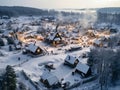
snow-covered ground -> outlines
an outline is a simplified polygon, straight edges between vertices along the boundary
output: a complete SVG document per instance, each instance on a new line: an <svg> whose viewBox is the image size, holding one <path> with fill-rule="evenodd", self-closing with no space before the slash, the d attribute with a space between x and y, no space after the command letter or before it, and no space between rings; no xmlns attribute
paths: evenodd
<svg viewBox="0 0 120 90"><path fill-rule="evenodd" d="M82 55L90 51L91 46L85 47L87 46L83 47L82 46L81 44L68 43L66 46L55 47L45 43L44 41L34 40L36 39L29 39L32 41L25 41L26 43L25 43L23 42L22 41L23 48L27 42L28 43L34 43L39 46L40 46L45 49L47 53L46 53L42 56L33 56L26 54L26 55L22 53L22 50L17 50L9 51L9 47L7 44L6 40L4 38L5 46L1 46L0 51L3 55L0 55L0 68L4 68L8 65L12 65L15 70L17 75L17 81L18 83L21 82L25 83L26 86L32 90L35 90L35 87L31 85L31 83L27 80L25 78L21 72L23 70L27 75L33 82L37 82L43 90L45 88L43 84L40 81L40 76L47 70L45 67L46 64L52 63L55 69L51 70L50 72L58 78L60 82L63 78L64 79L63 82L70 82L70 85L72 85L78 82L82 81L81 75L77 73L74 74L76 75L72 75L72 71L73 73L75 70L75 68L72 68L66 65L64 65L64 62L67 55L71 55L77 58L79 58L80 62L84 64L87 64L87 58L82 58ZM29 36L37 33L38 26L31 26L27 23L29 23L40 18L41 17L35 17L35 19L34 20L29 17L21 17L17 19L19 24L18 27L21 27L24 21L24 24L28 24L25 26L29 26L30 30L24 32L23 36ZM90 82L73 89L74 90L92 90L93 87L96 88L100 86L95 83L97 83L97 79L96 81ZM66 52L66 50L70 49L72 47L78 47L79 45L83 49L70 52ZM73 37L80 36L77 34L72 32L72 31L67 33L69 37L67 38L71 39ZM56 26L51 24L51 28L55 27ZM43 28L48 28L46 23L46 27ZM118 89L113 89L116 90L118 90L119 87L116 88ZM95 38L91 40L96 40L96 38ZM5 27L0 27L0 28L4 28ZM104 33L103 37L105 35ZM112 89L112 88L110 90L114 90ZM72 29L74 29L73 27ZM67 30L69 31L69 29ZM10 31L12 31L11 29Z"/></svg>
<svg viewBox="0 0 120 90"><path fill-rule="evenodd" d="M39 82L40 78L40 77L45 70L44 64L45 65L49 63L53 63L53 64L55 68L56 69L51 71L54 75L58 77L58 78L60 81L63 77L64 79L64 81L69 81L71 85L75 83L76 82L80 81L81 79L79 74L75 74L73 77L72 72L73 70L74 72L74 68L70 68L70 67L63 64L64 62L65 57L69 54L70 55L72 55L78 57L82 55L82 53L89 51L89 48L85 48L82 50L69 53L64 53L60 51L55 50L54 53L58 52L57 53L59 54L55 55L51 54L43 56L37 57L32 57L27 55L23 55L21 51L16 51L8 52L10 51L1 50L2 53L6 55L5 56L1 56L0 59L0 68L4 68L8 65L9 65L13 66L17 74L19 74L19 76L18 81L20 82L24 82L28 84L25 84L29 86L28 82L23 78L22 74L20 74L20 71L24 70L31 79L32 80L36 82ZM86 63L86 59L84 60L83 58L83 63ZM17 59L20 57L20 60ZM29 87L32 88L34 87ZM34 90L33 88L32 90Z"/></svg>

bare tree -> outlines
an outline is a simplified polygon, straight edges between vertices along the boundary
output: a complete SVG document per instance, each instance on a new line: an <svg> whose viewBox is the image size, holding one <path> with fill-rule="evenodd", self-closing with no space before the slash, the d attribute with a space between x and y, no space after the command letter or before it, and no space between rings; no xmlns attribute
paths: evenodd
<svg viewBox="0 0 120 90"><path fill-rule="evenodd" d="M95 69L96 67L98 72L99 77L99 81L101 89L102 90L107 90L108 89L108 85L110 80L109 81L110 77L109 79L111 73L110 70L111 72L110 66L112 62L113 60L114 62L115 57L114 59L115 55L115 52L111 49L97 48L92 50L91 51L91 56L88 57L91 59L92 63L92 67L93 66L95 65ZM91 64L90 60L89 62L87 62Z"/></svg>

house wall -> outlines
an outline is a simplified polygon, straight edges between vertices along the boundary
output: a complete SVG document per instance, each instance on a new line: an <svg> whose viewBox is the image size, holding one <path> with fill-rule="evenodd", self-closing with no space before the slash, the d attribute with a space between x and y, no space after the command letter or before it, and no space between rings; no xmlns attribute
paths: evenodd
<svg viewBox="0 0 120 90"><path fill-rule="evenodd" d="M73 68L75 67L75 65L70 63L66 61L65 62L64 64L69 66Z"/></svg>
<svg viewBox="0 0 120 90"><path fill-rule="evenodd" d="M69 67L73 67L73 68L77 66L75 65L77 65L79 61L77 60L75 60L74 64L72 64L68 62L65 60L65 64L71 66Z"/></svg>
<svg viewBox="0 0 120 90"><path fill-rule="evenodd" d="M35 52L35 55L41 54L43 52L41 48L39 48L38 48ZM37 52L38 49L41 51L39 52Z"/></svg>
<svg viewBox="0 0 120 90"><path fill-rule="evenodd" d="M47 87L51 87L50 86L47 80L43 80L41 77L40 81Z"/></svg>

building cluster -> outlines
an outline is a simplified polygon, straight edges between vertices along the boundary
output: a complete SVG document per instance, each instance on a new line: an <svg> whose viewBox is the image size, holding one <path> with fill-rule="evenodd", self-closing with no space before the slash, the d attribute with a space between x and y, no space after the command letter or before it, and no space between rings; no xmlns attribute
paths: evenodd
<svg viewBox="0 0 120 90"><path fill-rule="evenodd" d="M70 74L75 75L75 73L76 73L80 74L81 78L85 79L86 78L90 77L92 75L91 68L91 67L86 64L82 63L80 58L77 58L71 55L67 55L65 59L64 60L64 66L63 67L67 68L71 68L71 71L74 67L74 71ZM55 74L51 71L52 69L53 68L50 69L49 67L49 70L45 70L40 77L40 80L46 87L51 88L55 88L62 87L63 83L61 82L63 82L63 78L65 78L64 76L61 80L58 76L54 75ZM52 68L54 66L52 63L52 66L50 65ZM56 68L52 70L58 69Z"/></svg>

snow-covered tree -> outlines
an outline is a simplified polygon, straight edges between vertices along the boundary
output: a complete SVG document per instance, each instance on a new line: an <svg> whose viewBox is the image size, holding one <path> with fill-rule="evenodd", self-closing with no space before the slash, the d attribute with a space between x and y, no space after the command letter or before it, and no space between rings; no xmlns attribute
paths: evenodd
<svg viewBox="0 0 120 90"><path fill-rule="evenodd" d="M4 42L0 37L0 46L4 46Z"/></svg>
<svg viewBox="0 0 120 90"><path fill-rule="evenodd" d="M112 48L114 48L116 45L117 47L118 41L119 43L120 37L118 33L117 35L110 37L109 41L108 42L108 46Z"/></svg>
<svg viewBox="0 0 120 90"><path fill-rule="evenodd" d="M116 52L115 57L113 58L115 58L111 65L111 70L112 68L111 72L112 70L112 80L111 81L114 86L118 80L119 82L120 78L120 50L119 48ZM120 85L120 82L119 83Z"/></svg>
<svg viewBox="0 0 120 90"><path fill-rule="evenodd" d="M6 72L4 76L3 85L3 89L1 90L16 90L16 75L14 70L9 64L6 68Z"/></svg>
<svg viewBox="0 0 120 90"><path fill-rule="evenodd" d="M107 90L107 86L109 85L110 81L111 77L110 79L111 72L111 68L110 67L112 63L115 59L114 56L115 58L115 52L111 49L97 48L94 49L93 48L89 54L88 64L94 66L95 66L95 69L96 67L98 72L99 78L99 82L101 86L101 90L106 89Z"/></svg>

